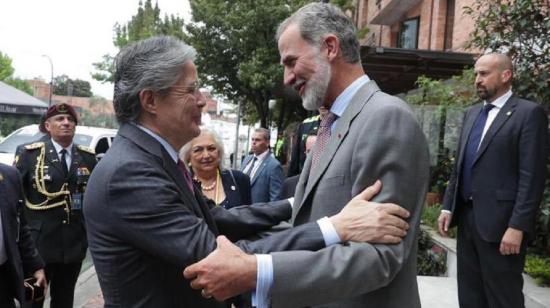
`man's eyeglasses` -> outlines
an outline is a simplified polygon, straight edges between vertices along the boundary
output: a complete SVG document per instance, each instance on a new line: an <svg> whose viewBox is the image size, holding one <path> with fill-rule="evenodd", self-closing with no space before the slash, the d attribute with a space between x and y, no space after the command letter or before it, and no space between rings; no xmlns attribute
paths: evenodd
<svg viewBox="0 0 550 308"><path fill-rule="evenodd" d="M176 91L177 92L185 94L192 94L196 96L200 94L200 90L202 87L203 86L199 83L197 82L189 86L175 86L171 87L171 89Z"/></svg>

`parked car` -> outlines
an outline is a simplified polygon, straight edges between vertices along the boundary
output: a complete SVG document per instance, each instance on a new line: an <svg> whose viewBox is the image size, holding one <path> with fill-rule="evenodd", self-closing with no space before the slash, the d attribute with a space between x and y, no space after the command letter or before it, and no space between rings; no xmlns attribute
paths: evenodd
<svg viewBox="0 0 550 308"><path fill-rule="evenodd" d="M103 155L109 149L118 130L95 127L83 126L76 126L76 130L74 140L73 142L94 149L99 160ZM11 165L13 163L16 149L19 145L39 140L39 139L45 135L39 131L39 126L35 124L22 127L13 132L0 142L0 163Z"/></svg>

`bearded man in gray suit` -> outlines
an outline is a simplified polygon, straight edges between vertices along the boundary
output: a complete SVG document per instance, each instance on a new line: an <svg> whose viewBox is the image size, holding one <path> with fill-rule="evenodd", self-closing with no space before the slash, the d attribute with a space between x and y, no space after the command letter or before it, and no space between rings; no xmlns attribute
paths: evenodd
<svg viewBox="0 0 550 308"><path fill-rule="evenodd" d="M266 287L264 292L256 290L256 294L265 294L263 298L256 298L257 307L302 307L307 306L330 307L420 307L416 278L417 235L421 211L428 185L429 157L426 140L412 112L405 102L380 91L376 84L365 75L361 64L355 27L342 11L331 4L311 3L300 9L280 25L277 33L278 45L284 70L284 81L286 85L294 87L302 97L304 107L310 111L325 105L333 119L333 123L321 123L316 145L306 161L296 191L292 219L293 226L299 226L339 211L341 206L358 194L363 188L381 178L384 187L374 200L399 204L410 211L409 223L411 227L402 242L394 245L350 242L346 244L334 245L315 252L298 251L273 253L256 269L236 261L244 254L232 245L222 246L204 260L187 268L184 273L189 278L194 278L192 287L206 289L218 299L233 295L229 290L236 292L247 291L246 285L225 287L223 283L245 273L257 273L257 277L270 277L258 285Z"/></svg>

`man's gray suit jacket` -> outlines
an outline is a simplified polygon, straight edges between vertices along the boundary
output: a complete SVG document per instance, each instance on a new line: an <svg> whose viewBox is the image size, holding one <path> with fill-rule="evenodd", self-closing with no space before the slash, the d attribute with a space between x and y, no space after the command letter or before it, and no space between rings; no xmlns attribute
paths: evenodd
<svg viewBox="0 0 550 308"><path fill-rule="evenodd" d="M203 299L198 291L191 289L189 283L183 276L182 272L185 267L204 258L216 248L215 237L220 233L235 241L269 227L290 216L290 210L287 201L275 202L271 206L257 205L238 207L227 210L220 207L208 208L199 190L194 187L194 196L185 183L183 173L158 141L132 124L122 124L112 146L94 170L89 180L84 201L84 210L90 249L105 301L105 307L226 307L226 303ZM236 243L241 249L251 253L260 253L292 249L319 249L325 246L320 229L315 222L289 232L282 232L271 237L252 242L241 240Z"/></svg>
<svg viewBox="0 0 550 308"><path fill-rule="evenodd" d="M331 246L316 252L300 251L273 253L274 281L270 296L273 307L335 307L411 308L420 307L416 278L417 235L422 207L427 190L429 173L429 154L425 137L410 108L401 100L380 91L375 82L370 81L357 92L337 123L325 151L321 156L319 166L311 171L311 155L306 161L296 191L292 221L295 227L322 217L337 214L349 200L378 179L382 180L382 191L372 199L378 202L393 202L411 211L410 228L402 243L394 245L375 245L364 243L351 243Z"/></svg>

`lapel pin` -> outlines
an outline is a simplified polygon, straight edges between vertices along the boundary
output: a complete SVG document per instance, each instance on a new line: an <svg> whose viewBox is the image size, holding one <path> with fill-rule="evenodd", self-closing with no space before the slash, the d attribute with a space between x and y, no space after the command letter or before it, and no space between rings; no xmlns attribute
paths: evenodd
<svg viewBox="0 0 550 308"><path fill-rule="evenodd" d="M505 114L508 116L510 116L512 113L512 111L509 111Z"/></svg>
<svg viewBox="0 0 550 308"><path fill-rule="evenodd" d="M0 172L0 180L1 182L4 178L2 174Z"/></svg>
<svg viewBox="0 0 550 308"><path fill-rule="evenodd" d="M232 185L231 188L231 190L235 191L235 186Z"/></svg>
<svg viewBox="0 0 550 308"><path fill-rule="evenodd" d="M338 133L338 138L341 139L341 137L342 137L340 133Z"/></svg>

